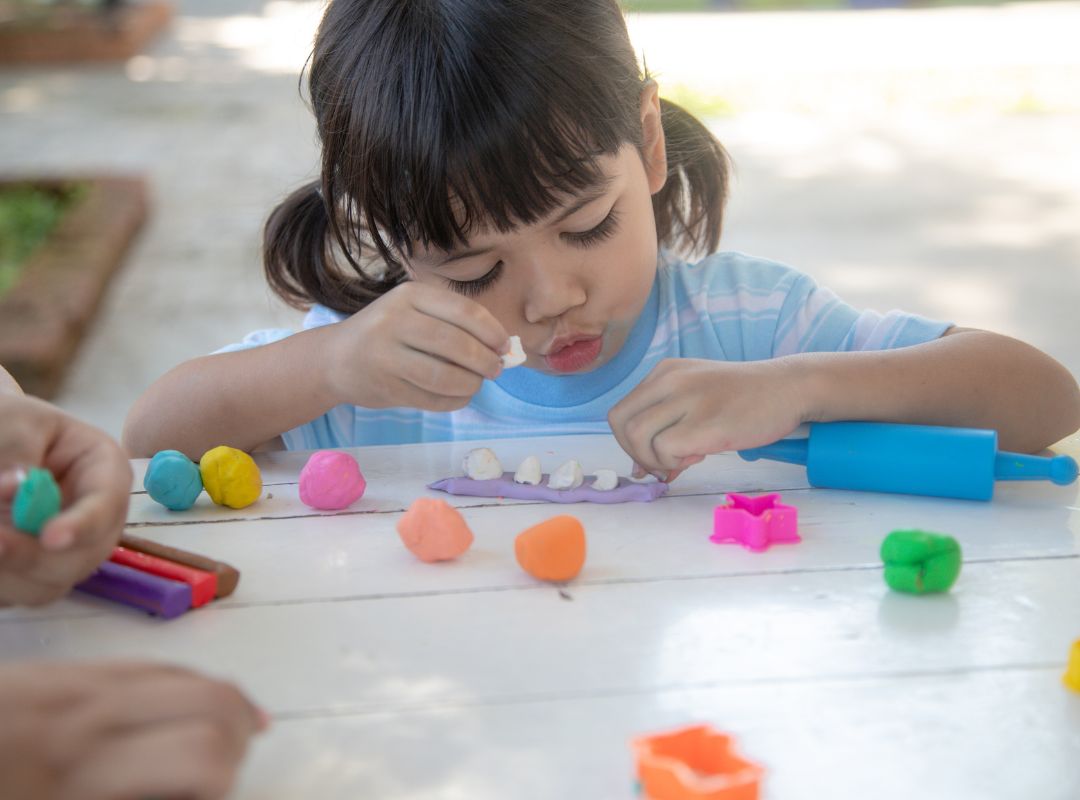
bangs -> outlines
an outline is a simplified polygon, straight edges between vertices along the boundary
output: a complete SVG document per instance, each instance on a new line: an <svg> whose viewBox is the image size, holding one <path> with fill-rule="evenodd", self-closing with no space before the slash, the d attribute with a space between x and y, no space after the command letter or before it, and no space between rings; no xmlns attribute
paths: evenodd
<svg viewBox="0 0 1080 800"><path fill-rule="evenodd" d="M416 0L398 5L393 20L376 20L385 34L390 21L400 33L400 47L368 48L352 54L351 63L312 63L312 95L323 140L323 191L335 218L331 223L347 254L373 246L387 262L398 267L397 254L411 255L415 247L449 251L465 243L481 227L503 232L541 220L573 196L603 184L606 179L599 160L628 143L640 144L639 99L642 79L631 51L607 57L588 45L588 28L596 28L597 20L574 19L576 3L565 6L558 19L527 4L490 4L465 21L438 13L443 5L435 0ZM332 92L334 82L323 79L327 71L357 79L335 81L349 93ZM530 33L556 25L564 30L545 42ZM544 15L530 24L521 14ZM566 42L574 46L553 47L550 42ZM379 81L355 77L380 74Z"/></svg>

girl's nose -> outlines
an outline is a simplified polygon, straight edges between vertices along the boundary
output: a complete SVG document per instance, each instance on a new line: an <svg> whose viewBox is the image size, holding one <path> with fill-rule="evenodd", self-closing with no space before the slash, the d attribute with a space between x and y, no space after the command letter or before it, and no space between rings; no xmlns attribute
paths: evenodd
<svg viewBox="0 0 1080 800"><path fill-rule="evenodd" d="M568 311L585 303L587 296L584 284L573 265L565 267L555 267L547 264L534 264L530 274L530 280L525 292L524 315L527 321L534 324L561 316Z"/></svg>

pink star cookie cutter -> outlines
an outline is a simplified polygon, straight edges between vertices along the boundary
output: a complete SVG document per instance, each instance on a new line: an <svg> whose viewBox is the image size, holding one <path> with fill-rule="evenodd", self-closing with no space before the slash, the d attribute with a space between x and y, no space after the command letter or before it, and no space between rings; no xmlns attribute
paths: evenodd
<svg viewBox="0 0 1080 800"><path fill-rule="evenodd" d="M726 494L728 503L714 507L714 532L709 541L720 543L737 543L752 551L763 552L773 544L801 542L801 538L797 532L797 507L781 504L779 494L773 493L754 498L735 493Z"/></svg>

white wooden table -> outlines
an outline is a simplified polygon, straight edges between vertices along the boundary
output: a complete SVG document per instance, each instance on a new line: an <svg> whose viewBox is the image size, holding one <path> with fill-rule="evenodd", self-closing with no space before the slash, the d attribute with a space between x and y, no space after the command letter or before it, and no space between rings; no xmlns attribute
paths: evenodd
<svg viewBox="0 0 1080 800"><path fill-rule="evenodd" d="M562 506L442 496L461 508L477 540L458 563L419 563L403 548L393 527L401 512L436 478L458 473L462 455L476 443L354 449L369 482L365 497L346 513L318 514L299 503L296 481L307 453L261 455L267 497L243 512L217 508L204 496L190 513L169 513L137 490L129 517L132 533L227 561L243 571L236 595L168 622L79 594L49 608L0 612L0 659L149 657L186 664L236 681L276 717L271 731L254 744L236 792L237 798L402 798L610 800L634 797L629 739L701 720L735 734L743 754L767 767L763 796L772 800L976 800L1076 800L1080 795L1080 698L1060 683L1070 644L1080 636L1080 504L1076 486L1001 484L992 504L808 489L801 467L715 456L678 479L670 495L652 504ZM882 537L901 526L953 534L964 546L965 568L951 594L930 597L905 597L886 590L877 553ZM713 508L728 491L779 491L799 509L802 544L777 546L762 555L708 542ZM564 590L535 582L517 567L512 538L524 528L557 513L575 513L586 526L589 554L585 570ZM536 452L547 471L569 457L626 474L629 462L609 436L489 442L509 468Z"/></svg>

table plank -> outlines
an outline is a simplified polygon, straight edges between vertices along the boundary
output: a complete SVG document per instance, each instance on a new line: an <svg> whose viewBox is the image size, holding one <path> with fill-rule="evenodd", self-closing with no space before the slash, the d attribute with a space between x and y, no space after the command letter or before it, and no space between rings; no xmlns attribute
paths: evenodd
<svg viewBox="0 0 1080 800"><path fill-rule="evenodd" d="M541 695L605 693L766 681L878 676L1023 667L1064 667L1069 643L1080 633L1076 616L1059 610L1080 608L1080 556L1053 559L969 564L953 592L935 597L911 597L888 592L877 569L738 576L575 586L564 596L547 586L432 596L342 600L231 608L209 606L167 623L137 614L0 622L0 658L154 657L221 673L243 684L274 713L401 710L446 703L481 703Z"/></svg>
<svg viewBox="0 0 1080 800"><path fill-rule="evenodd" d="M608 466L627 476L630 462L612 436L579 436L538 439L500 440L496 442L456 442L388 447L353 448L346 450L357 458L368 484L364 497L344 513L401 511L419 496L437 496L458 507L469 507L491 503L491 499L454 496L425 489L427 484L447 476L462 475L461 462L468 450L484 444L493 446L507 469L514 469L527 454L538 454L547 473L569 458L579 459L587 473ZM310 452L257 453L256 457L267 488L261 500L246 509L236 510L214 506L205 492L191 510L173 513L151 500L141 489L141 477L147 463L144 459L136 464L138 490L133 495L128 518L130 526L173 524L292 517L332 512L316 512L300 503L298 491L299 474ZM673 484L671 495L684 495L771 491L808 488L804 469L796 465L746 462L733 453L717 455L694 467ZM508 505L529 501L503 500Z"/></svg>
<svg viewBox="0 0 1080 800"><path fill-rule="evenodd" d="M762 800L959 800L966 797L981 800L1075 800L1080 781L1080 696L1066 694L1054 669L1027 670L922 675L909 678L736 685L690 690L673 689L599 697L537 697L510 704L453 706L407 712L280 720L254 747L237 792L237 800L282 797L514 800L549 800L553 798L632 798L630 738L695 722L708 722L735 735L741 752L767 767Z"/></svg>
<svg viewBox="0 0 1080 800"><path fill-rule="evenodd" d="M649 504L609 506L578 504L566 507L547 504L498 504L462 509L477 539L469 554L455 563L431 565L416 561L401 544L395 528L400 513L313 516L141 528L137 533L165 544L209 555L240 568L243 577L236 594L216 605L229 606L340 598L430 594L528 586L533 581L518 568L513 555L513 538L524 529L557 513L572 513L584 522L590 556L578 583L649 581L699 576L789 572L880 566L879 543L891 529L916 526L955 535L969 561L1051 557L1080 553L1080 508L1036 502L1037 487L1007 487L1012 494L990 504L848 492L805 490L785 493L785 499L799 507L802 544L776 546L763 554L709 542L713 507L724 498L714 495L668 497ZM0 610L0 620L127 613L77 596L46 608Z"/></svg>

